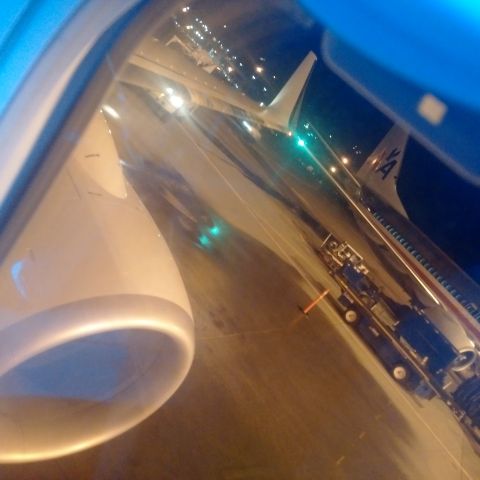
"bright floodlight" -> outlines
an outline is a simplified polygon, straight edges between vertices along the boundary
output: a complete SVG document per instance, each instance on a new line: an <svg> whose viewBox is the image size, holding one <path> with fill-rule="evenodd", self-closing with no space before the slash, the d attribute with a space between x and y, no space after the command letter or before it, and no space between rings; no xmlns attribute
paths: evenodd
<svg viewBox="0 0 480 480"><path fill-rule="evenodd" d="M174 90L170 87L167 87L165 90L168 95L172 95L174 94Z"/></svg>
<svg viewBox="0 0 480 480"><path fill-rule="evenodd" d="M337 170L338 169L334 166L332 166L331 165L330 170L331 173L335 173Z"/></svg>
<svg viewBox="0 0 480 480"><path fill-rule="evenodd" d="M255 70L256 70L257 73L262 73L264 69L262 68L264 67L258 66L257 66Z"/></svg>
<svg viewBox="0 0 480 480"><path fill-rule="evenodd" d="M233 67L229 66L228 67L227 69L229 73L233 72L234 68L233 70Z"/></svg>
<svg viewBox="0 0 480 480"><path fill-rule="evenodd" d="M349 164L349 159L347 157L343 156L341 159L343 164L345 165Z"/></svg>
<svg viewBox="0 0 480 480"><path fill-rule="evenodd" d="M119 119L120 117L120 116L116 110L112 107L109 105L103 105L102 109L110 116L116 119Z"/></svg>
<svg viewBox="0 0 480 480"><path fill-rule="evenodd" d="M305 147L305 141L302 139L298 139L297 144L299 145L297 146L304 147Z"/></svg>
<svg viewBox="0 0 480 480"><path fill-rule="evenodd" d="M180 96L176 95L170 95L168 99L172 106L178 109L182 107L184 103L184 101Z"/></svg>

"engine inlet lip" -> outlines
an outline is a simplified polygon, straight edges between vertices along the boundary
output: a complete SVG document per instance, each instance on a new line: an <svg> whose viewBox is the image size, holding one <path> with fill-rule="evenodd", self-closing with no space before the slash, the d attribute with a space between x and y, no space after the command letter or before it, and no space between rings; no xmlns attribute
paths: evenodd
<svg viewBox="0 0 480 480"><path fill-rule="evenodd" d="M33 358L66 343L72 342L100 334L124 330L138 330L149 331L169 340L174 349L166 378L141 393L147 398L147 404L138 409L125 409L127 416L116 422L104 431L93 432L90 438L72 439L54 447L29 448L28 442L20 451L4 450L0 449L0 462L7 463L26 462L58 457L85 449L104 442L130 429L155 411L171 396L184 380L192 364L194 352L194 327L192 318L179 306L165 299L140 295L115 295L87 299L55 307L28 317L0 331L0 377Z"/></svg>

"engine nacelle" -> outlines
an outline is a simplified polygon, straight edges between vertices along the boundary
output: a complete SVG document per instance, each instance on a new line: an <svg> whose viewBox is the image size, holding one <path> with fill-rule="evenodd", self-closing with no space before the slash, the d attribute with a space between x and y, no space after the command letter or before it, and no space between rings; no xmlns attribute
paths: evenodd
<svg viewBox="0 0 480 480"><path fill-rule="evenodd" d="M427 317L459 353L459 355L450 367L456 371L462 371L470 367L477 359L478 353L473 342L466 333L463 327L453 320L449 318L448 314L440 307L429 307L424 310L425 317Z"/></svg>
<svg viewBox="0 0 480 480"><path fill-rule="evenodd" d="M124 179L112 139L103 117L98 113L89 125L82 140L52 185L0 267L0 462L21 462L47 459L79 451L110 439L134 426L152 413L170 397L184 380L192 363L194 348L194 328L189 301L175 261L163 237L133 189Z"/></svg>

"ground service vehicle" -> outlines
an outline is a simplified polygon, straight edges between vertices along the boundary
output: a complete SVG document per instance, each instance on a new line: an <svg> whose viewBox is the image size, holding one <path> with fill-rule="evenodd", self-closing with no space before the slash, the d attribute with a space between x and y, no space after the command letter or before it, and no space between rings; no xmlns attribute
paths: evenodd
<svg viewBox="0 0 480 480"><path fill-rule="evenodd" d="M414 305L402 305L385 295L378 281L374 279L361 255L346 242L342 242L329 233L320 247L318 254L341 289L341 294L338 298L344 321L351 326L375 354L396 381L419 397L429 399L437 396L448 406L467 433L477 452L480 452L480 383L479 368L477 362L465 369L456 349L428 318L423 310Z"/></svg>

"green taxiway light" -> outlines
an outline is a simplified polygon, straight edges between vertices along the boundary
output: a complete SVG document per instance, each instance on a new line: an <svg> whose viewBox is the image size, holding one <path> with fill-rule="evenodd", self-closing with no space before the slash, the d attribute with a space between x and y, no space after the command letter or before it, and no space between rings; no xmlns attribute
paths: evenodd
<svg viewBox="0 0 480 480"><path fill-rule="evenodd" d="M217 225L215 225L209 229L210 236L211 235L215 237L219 235L221 231L220 227Z"/></svg>
<svg viewBox="0 0 480 480"><path fill-rule="evenodd" d="M298 146L303 147L305 147L305 142L304 140L300 138L297 142Z"/></svg>
<svg viewBox="0 0 480 480"><path fill-rule="evenodd" d="M208 236L204 234L203 234L199 236L198 240L200 245L205 247L209 245L210 245L210 240Z"/></svg>

